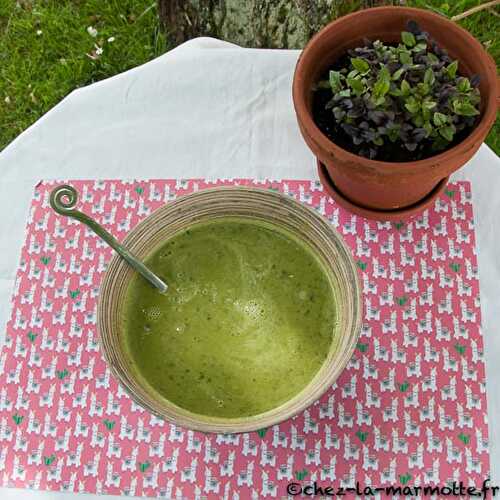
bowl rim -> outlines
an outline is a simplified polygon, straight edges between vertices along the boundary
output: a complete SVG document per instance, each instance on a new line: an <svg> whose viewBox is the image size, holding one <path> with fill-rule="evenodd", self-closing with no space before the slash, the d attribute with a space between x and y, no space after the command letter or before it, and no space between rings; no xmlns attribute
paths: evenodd
<svg viewBox="0 0 500 500"><path fill-rule="evenodd" d="M495 121L497 110L497 102L498 90L496 66L492 58L473 35L459 25L436 13L422 9L410 7L388 6L383 6L365 9L348 14L329 23L311 38L300 54L294 70L292 85L292 98L296 114L303 130L322 151L332 151L337 157L342 157L344 161L356 164L361 163L367 167L389 175L396 168L418 170L424 168L431 168L452 158L458 157L473 149L479 140L478 147ZM339 146L325 135L315 123L304 99L304 72L303 67L318 41L324 38L337 29L339 25L350 24L356 24L361 17L371 17L379 15L391 15L395 14L413 16L417 19L430 19L440 22L444 28L450 30L450 39L457 37L465 38L468 44L480 54L486 68L485 75L480 75L490 83L492 88L486 101L480 119L472 131L460 142L454 146L440 153L421 160L402 162L391 162L369 159L355 154Z"/></svg>
<svg viewBox="0 0 500 500"><path fill-rule="evenodd" d="M103 342L102 331L107 304L103 297L107 297L112 289L113 274L123 268L127 269L127 265L116 253L109 261L100 286L97 308L97 319L96 323L100 350L108 368L118 383L133 401L149 412L172 424L194 430L212 433L238 433L254 431L277 424L294 416L308 408L326 392L342 372L352 356L361 332L363 307L362 298L362 291L359 274L351 251L340 234L329 222L310 206L282 193L269 189L246 186L220 186L204 189L181 196L174 200L163 205L141 220L123 239L122 244L134 252L134 242L148 225L163 213L175 213L182 205L214 193L259 193L274 200L279 204L286 203L310 216L327 230L338 247L348 274L354 308L352 316L349 321L351 328L348 334L348 344L342 353L340 346L333 360L341 362L335 363L335 371L324 378L313 393L306 392L322 369L327 365L326 360L309 383L298 393L281 405L265 412L247 417L227 418L206 416L194 413L177 406L155 390L151 391L151 385L144 381L149 388L140 387L151 397L154 392L156 407L151 406L152 401L144 401L128 387L122 374L115 365ZM157 407L161 405L161 401L180 410L184 418L157 411ZM133 378L138 386L143 385L136 375L129 371L128 375ZM297 399L301 399L289 409L285 407Z"/></svg>

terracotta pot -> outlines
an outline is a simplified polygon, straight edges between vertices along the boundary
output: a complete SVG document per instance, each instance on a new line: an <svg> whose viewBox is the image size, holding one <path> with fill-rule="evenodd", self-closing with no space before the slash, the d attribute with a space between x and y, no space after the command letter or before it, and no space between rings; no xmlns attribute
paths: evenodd
<svg viewBox="0 0 500 500"><path fill-rule="evenodd" d="M293 100L300 129L305 141L321 163L325 165L337 191L354 206L359 206L368 211L392 211L416 205L433 191L443 179L462 166L472 157L484 140L496 118L498 93L497 76L495 63L479 42L470 33L440 15L421 9L397 7L381 7L358 11L332 22L311 39L303 51L296 66L293 83ZM481 112L478 123L471 133L462 142L446 151L426 159L412 162L386 162L371 160L349 152L333 143L314 123L311 111L312 105L312 87L322 75L346 50L363 44L363 38L376 39L391 43L399 40L408 20L414 20L443 48L447 50L451 58L459 60L459 72L467 76L480 74Z"/></svg>

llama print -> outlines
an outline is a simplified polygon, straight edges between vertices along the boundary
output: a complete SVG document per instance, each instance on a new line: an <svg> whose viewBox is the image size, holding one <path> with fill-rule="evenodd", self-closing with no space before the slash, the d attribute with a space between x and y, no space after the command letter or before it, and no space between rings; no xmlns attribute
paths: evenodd
<svg viewBox="0 0 500 500"><path fill-rule="evenodd" d="M357 218L356 215L351 215L350 220L349 222L345 222L342 228L342 231L344 235L355 235L356 233L357 227L356 222Z"/></svg>
<svg viewBox="0 0 500 500"><path fill-rule="evenodd" d="M423 392L427 392L427 391L435 393L437 391L437 387L436 376L437 371L435 367L434 366L431 370L429 375L425 377L423 381L421 386Z"/></svg>
<svg viewBox="0 0 500 500"><path fill-rule="evenodd" d="M106 449L106 457L109 459L113 458L111 457L121 458L122 454L122 451L120 445L116 442L113 434L109 434L108 437L108 443ZM150 450L150 456L153 456L153 454Z"/></svg>
<svg viewBox="0 0 500 500"><path fill-rule="evenodd" d="M333 481L337 479L336 472L336 462L337 456L331 456L330 460L328 465L322 465L320 472L320 481ZM278 480L285 478L288 480L291 480L291 473L290 476L281 477L278 471ZM291 463L293 466L293 461Z"/></svg>
<svg viewBox="0 0 500 500"><path fill-rule="evenodd" d="M359 447L355 444L351 442L349 435L345 435L344 438L344 447L343 458L348 461L351 460L358 460L360 455L360 451Z"/></svg>
<svg viewBox="0 0 500 500"><path fill-rule="evenodd" d="M436 452L441 453L443 449L443 445L439 437L434 435L432 428L433 427L426 427L427 446L426 450L430 453Z"/></svg>
<svg viewBox="0 0 500 500"><path fill-rule="evenodd" d="M324 448L328 450L332 449L339 450L340 448L340 440L337 434L332 434L331 427L327 424L325 424L324 429L325 433L324 440Z"/></svg>
<svg viewBox="0 0 500 500"><path fill-rule="evenodd" d="M406 373L408 377L420 377L421 375L421 354L417 354L415 357L414 361L409 363L406 369Z"/></svg>
<svg viewBox="0 0 500 500"><path fill-rule="evenodd" d="M354 419L352 415L344 410L344 405L343 407L342 403L338 403L338 412L337 410L338 418L338 424L340 428L346 427L351 428L353 427L354 423Z"/></svg>
<svg viewBox="0 0 500 500"><path fill-rule="evenodd" d="M187 482L194 483L196 479L196 474L198 462L197 458L196 457L191 460L191 461L190 465L184 468L181 472L181 482Z"/></svg>
<svg viewBox="0 0 500 500"><path fill-rule="evenodd" d="M455 426L455 423L451 416L445 414L445 409L441 406L438 407L439 423L439 429L444 431L444 430L448 429L449 430L454 430Z"/></svg>
<svg viewBox="0 0 500 500"><path fill-rule="evenodd" d="M388 468L385 469L381 472L380 477L380 482L383 483L393 484L395 483L396 475L396 459L394 458L390 460Z"/></svg>
<svg viewBox="0 0 500 500"><path fill-rule="evenodd" d="M370 364L367 356L363 356L363 379L366 380L371 379L369 378L376 380L378 379L378 371L374 366ZM355 395L354 393L353 398Z"/></svg>
<svg viewBox="0 0 500 500"><path fill-rule="evenodd" d="M104 484L108 487L114 486L114 487L118 488L120 485L121 476L119 473L115 472L113 466L113 462L112 462L108 460L107 462L106 469L106 478Z"/></svg>
<svg viewBox="0 0 500 500"><path fill-rule="evenodd" d="M228 455L226 460L221 464L220 469L220 476L222 477L227 476L231 476L235 473L234 472L235 453L233 449L233 451L230 451Z"/></svg>
<svg viewBox="0 0 500 500"><path fill-rule="evenodd" d="M427 286L425 292L421 293L418 300L420 306L425 306L423 305L431 306L434 304L433 297L433 285L432 283L428 285Z"/></svg>
<svg viewBox="0 0 500 500"><path fill-rule="evenodd" d="M439 341L443 340L445 341L449 341L451 337L451 333L449 328L445 326L443 326L441 321L439 318L435 318L435 329L436 339Z"/></svg>
<svg viewBox="0 0 500 500"><path fill-rule="evenodd" d="M24 395L24 391L20 385L17 389L17 397L15 405L16 410L28 410L29 406L29 399Z"/></svg>
<svg viewBox="0 0 500 500"><path fill-rule="evenodd" d="M312 419L309 410L305 410L304 413L304 421L303 432L306 434L312 433L317 434L319 430L319 426L317 422Z"/></svg>
<svg viewBox="0 0 500 500"><path fill-rule="evenodd" d="M419 414L420 422L434 422L435 420L435 399L434 397L430 397L426 406L425 406L419 410Z"/></svg>
<svg viewBox="0 0 500 500"><path fill-rule="evenodd" d="M366 294L370 294L377 295L377 286L372 282L371 282L367 273L363 273L363 293Z"/></svg>
<svg viewBox="0 0 500 500"><path fill-rule="evenodd" d="M417 383L412 385L411 389L408 394L404 399L404 407L407 408L411 407L416 408L420 407L419 406L419 384Z"/></svg>
<svg viewBox="0 0 500 500"><path fill-rule="evenodd" d="M412 268L415 264L415 257L407 252L407 250L405 246L404 245L400 245L400 252L401 266L404 267L411 266Z"/></svg>
<svg viewBox="0 0 500 500"><path fill-rule="evenodd" d="M335 399L334 395L330 395L328 399L327 403L320 404L319 411L319 416L320 420L329 419L333 419L334 415L334 403ZM287 447L287 439L285 434L280 435L278 426L274 426L273 431L273 446L276 447L280 445L285 448ZM275 438L276 434L279 438Z"/></svg>
<svg viewBox="0 0 500 500"><path fill-rule="evenodd" d="M277 488L276 484L271 480L269 479L269 475L263 470L261 471L262 483L262 487L260 493L261 497L274 497L276 496Z"/></svg>
<svg viewBox="0 0 500 500"><path fill-rule="evenodd" d="M416 242L414 246L413 246L415 254L421 254L426 255L428 252L428 238L427 234L424 233L420 241Z"/></svg>
<svg viewBox="0 0 500 500"><path fill-rule="evenodd" d="M216 463L220 462L219 461L219 453L217 450L217 448L213 447L210 438L206 437L208 438L205 438L205 443L204 462L207 463L211 462Z"/></svg>
<svg viewBox="0 0 500 500"><path fill-rule="evenodd" d="M397 280L402 281L404 280L404 271L399 267L398 267L393 259L389 259L389 278L392 282L393 281Z"/></svg>
<svg viewBox="0 0 500 500"><path fill-rule="evenodd" d="M319 466L321 463L320 454L321 456L321 440L319 440L315 442L314 449L312 449L308 450L305 456L305 464L308 465L315 464L313 465Z"/></svg>
<svg viewBox="0 0 500 500"><path fill-rule="evenodd" d="M61 451L65 452L69 451L69 444L71 433L71 428L67 427L65 431L63 436L57 437L55 442L55 446L54 447L55 451Z"/></svg>
<svg viewBox="0 0 500 500"><path fill-rule="evenodd" d="M21 451L25 453L27 452L28 444L28 440L23 434L20 428L18 428L17 427L15 436L14 447L13 446L14 451Z"/></svg>
<svg viewBox="0 0 500 500"><path fill-rule="evenodd" d="M291 424L291 449L294 450L300 450L304 451L305 449L305 440L304 436L298 434L296 425Z"/></svg>
<svg viewBox="0 0 500 500"><path fill-rule="evenodd" d="M413 243L414 239L413 232L413 227L411 223L408 223L401 232L400 235L400 241L402 242L406 242Z"/></svg>
<svg viewBox="0 0 500 500"><path fill-rule="evenodd" d="M449 384L445 385L441 390L441 399L444 401L450 400L451 401L456 401L457 397L456 388L456 378L455 376L451 376L449 380Z"/></svg>
<svg viewBox="0 0 500 500"><path fill-rule="evenodd" d="M368 259L371 255L371 250L369 245L365 243L362 239L357 236L356 237L356 256L359 257L368 257Z"/></svg>
<svg viewBox="0 0 500 500"><path fill-rule="evenodd" d="M374 339L374 360L377 361L388 361L389 359L389 354L388 350L384 347L380 345L380 341L378 339ZM363 359L363 363L365 364L365 358L367 364L368 362L365 356Z"/></svg>
<svg viewBox="0 0 500 500"><path fill-rule="evenodd" d="M489 443L487 438L483 438L483 436L481 430L482 429L476 428L475 432L476 436L476 450L477 454L488 453L489 449Z"/></svg>
<svg viewBox="0 0 500 500"><path fill-rule="evenodd" d="M388 373L388 377L384 379L380 382L380 391L383 392L387 391L390 392L394 392L395 390L395 369L391 368Z"/></svg>
<svg viewBox="0 0 500 500"><path fill-rule="evenodd" d="M211 469L207 466L205 466L205 478L204 487L203 491L206 493L211 493L218 494L220 486L220 483L213 474Z"/></svg>
<svg viewBox="0 0 500 500"><path fill-rule="evenodd" d="M422 319L418 322L417 327L417 332L420 333L430 333L432 330L432 313L431 311L427 311L424 316L424 319Z"/></svg>
<svg viewBox="0 0 500 500"><path fill-rule="evenodd" d="M382 306L393 306L394 304L394 286L391 282L387 287L386 291L381 293L380 297L379 298L379 305Z"/></svg>
<svg viewBox="0 0 500 500"><path fill-rule="evenodd" d="M275 466L276 462L276 457L272 450L268 450L267 448L267 444L264 440L261 445L261 454L260 463L261 467L263 467L269 465L273 467Z"/></svg>
<svg viewBox="0 0 500 500"><path fill-rule="evenodd" d="M365 406L368 408L380 408L380 396L377 394L373 392L372 387L369 383L365 384L365 393L366 397L365 402Z"/></svg>
<svg viewBox="0 0 500 500"><path fill-rule="evenodd" d="M383 409L383 413L382 418L384 422L393 421L391 422L396 422L398 418L398 409L399 401L397 398L393 398L389 406L388 406Z"/></svg>
<svg viewBox="0 0 500 500"><path fill-rule="evenodd" d="M443 348L442 352L443 354L443 365L444 371L448 372L450 371L457 372L458 370L458 363L456 359L451 356L450 356L449 352L447 348Z"/></svg>
<svg viewBox="0 0 500 500"><path fill-rule="evenodd" d="M481 398L473 394L470 385L465 384L466 404L466 408L469 410L473 409L477 409L477 410L481 409Z"/></svg>
<svg viewBox="0 0 500 500"><path fill-rule="evenodd" d="M402 326L403 332L403 347L417 347L418 345L418 336L413 333L410 332L410 327L405 323L404 322ZM424 341L425 343L425 338Z"/></svg>
<svg viewBox="0 0 500 500"><path fill-rule="evenodd" d="M466 472L470 474L471 472L481 473L481 463L479 459L473 457L470 449L466 447L465 451L466 463Z"/></svg>
<svg viewBox="0 0 500 500"><path fill-rule="evenodd" d="M387 333L391 334L395 334L397 330L397 315L396 311L392 311L389 318L384 319L382 326L382 333L387 334Z"/></svg>
<svg viewBox="0 0 500 500"><path fill-rule="evenodd" d="M465 358L461 358L462 378L463 381L477 381L477 370L475 370L471 368L469 368L467 360Z"/></svg>
<svg viewBox="0 0 500 500"><path fill-rule="evenodd" d="M367 446L363 445L363 458L362 467L364 471L372 470L374 471L378 470L379 466L379 461L376 456L377 455L371 455L369 454L369 450Z"/></svg>
<svg viewBox="0 0 500 500"><path fill-rule="evenodd" d="M342 389L342 399L351 398L353 399L356 398L357 390L357 377L354 373L351 378L348 384L345 385Z"/></svg>
<svg viewBox="0 0 500 500"><path fill-rule="evenodd" d="M248 433L244 433L243 436L243 448L242 453L245 457L249 455L253 456L257 456L258 447L255 441L250 438L250 434Z"/></svg>
<svg viewBox="0 0 500 500"><path fill-rule="evenodd" d="M424 447L423 443L419 443L415 452L410 454L408 460L408 469L412 469L416 468L420 470L424 468L424 462L423 458L424 454Z"/></svg>
<svg viewBox="0 0 500 500"><path fill-rule="evenodd" d="M416 229L425 229L425 230L429 229L429 210L427 209L416 219L415 224Z"/></svg>
<svg viewBox="0 0 500 500"><path fill-rule="evenodd" d="M451 207L452 219L453 221L460 220L465 220L465 212L463 208L458 206L456 202L452 200L451 203Z"/></svg>
<svg viewBox="0 0 500 500"><path fill-rule="evenodd" d="M83 444L81 441L77 446L75 451L69 453L66 458L66 465L68 466L72 466L79 467L81 464L81 460L83 448Z"/></svg>
<svg viewBox="0 0 500 500"><path fill-rule="evenodd" d="M392 430L392 449L393 453L398 453L407 454L408 452L408 442L404 438L400 438L398 430L394 427Z"/></svg>
<svg viewBox="0 0 500 500"><path fill-rule="evenodd" d="M374 426L374 447L375 451L384 451L389 452L390 443L389 438L381 434L380 428L378 426Z"/></svg>
<svg viewBox="0 0 500 500"><path fill-rule="evenodd" d="M385 255L386 254L390 255L394 255L394 234L389 234L386 241L380 245L380 251L381 255Z"/></svg>
<svg viewBox="0 0 500 500"><path fill-rule="evenodd" d="M33 465L40 466L42 463L43 453L45 445L45 441L41 440L38 444L37 448L32 451L28 454L27 461L28 465Z"/></svg>
<svg viewBox="0 0 500 500"><path fill-rule="evenodd" d="M253 477L254 463L255 462L251 461L247 463L246 469L243 469L245 470L239 472L237 476L237 486L239 487L243 486L252 487L253 485Z"/></svg>
<svg viewBox="0 0 500 500"><path fill-rule="evenodd" d="M281 191L308 204L340 231L355 257L363 290L364 311L360 338L340 377L316 403L290 420L256 432L210 436L176 426L150 414L134 402L111 375L102 358L96 325L99 284L113 253L91 230L51 213L49 194L57 181L38 185L14 287L13 304L3 352L0 356L0 478L4 485L107 494L144 495L173 499L214 497L232 500L275 498L286 482L297 480L306 486L317 480L352 486L358 480L374 485L394 483L410 474L412 485L441 484L451 478L468 477L473 484L488 467L483 348L480 327L480 307L470 191L459 183L447 188L436 204L407 223L373 222L347 213L326 196L319 183L291 181L252 181L225 179L222 184L256 185ZM156 180L140 181L77 181L80 208L105 223L111 232L123 235L151 212L182 195L211 186L202 179L175 181Z"/></svg>
<svg viewBox="0 0 500 500"><path fill-rule="evenodd" d="M89 477L87 476L96 477L97 475L98 469L100 464L101 452L97 451L94 455L92 460L84 464L84 471L83 473L84 477Z"/></svg>

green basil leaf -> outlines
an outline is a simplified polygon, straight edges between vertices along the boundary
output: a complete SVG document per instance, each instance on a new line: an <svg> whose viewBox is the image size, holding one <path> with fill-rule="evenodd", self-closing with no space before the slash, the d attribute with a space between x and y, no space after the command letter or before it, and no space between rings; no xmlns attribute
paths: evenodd
<svg viewBox="0 0 500 500"><path fill-rule="evenodd" d="M453 140L454 134L455 132L453 127L449 125L439 128L439 132L441 136L445 139L450 142Z"/></svg>
<svg viewBox="0 0 500 500"><path fill-rule="evenodd" d="M409 32L404 31L401 33L401 37L404 44L408 47L414 47L416 43L416 42L415 38L413 34Z"/></svg>
<svg viewBox="0 0 500 500"><path fill-rule="evenodd" d="M430 68L428 68L425 73L424 78L424 83L425 83L431 86L434 84L435 80L435 75L432 69Z"/></svg>
<svg viewBox="0 0 500 500"><path fill-rule="evenodd" d="M446 67L446 70L447 74L450 78L454 78L456 75L458 68L458 60L455 60Z"/></svg>
<svg viewBox="0 0 500 500"><path fill-rule="evenodd" d="M402 75L406 70L407 69L403 66L397 70L392 74L392 80L399 80Z"/></svg>
<svg viewBox="0 0 500 500"><path fill-rule="evenodd" d="M407 52L405 51L401 51L399 55L399 59L402 65L403 64L409 65L413 64L413 61L411 55Z"/></svg>
<svg viewBox="0 0 500 500"><path fill-rule="evenodd" d="M439 61L438 57L434 54L430 52L428 52L427 55L427 59L430 64L435 64L439 63Z"/></svg>
<svg viewBox="0 0 500 500"><path fill-rule="evenodd" d="M447 121L447 115L444 114L439 112L434 112L433 119L434 124L439 127L443 126Z"/></svg>
<svg viewBox="0 0 500 500"><path fill-rule="evenodd" d="M360 95L364 92L365 88L365 87L362 81L358 79L354 78L349 78L348 76L347 81L348 85L352 88L356 95Z"/></svg>
<svg viewBox="0 0 500 500"><path fill-rule="evenodd" d="M370 70L370 66L368 62L364 59L357 57L355 58L351 58L350 60L353 67L360 73L365 73L369 71Z"/></svg>
<svg viewBox="0 0 500 500"><path fill-rule="evenodd" d="M432 101L424 101L422 104L422 109L431 110L437 105L437 103Z"/></svg>
<svg viewBox="0 0 500 500"><path fill-rule="evenodd" d="M329 74L329 83L332 90L335 93L339 92L342 89L341 76L340 72L334 71L330 71Z"/></svg>
<svg viewBox="0 0 500 500"><path fill-rule="evenodd" d="M479 114L480 113L471 103L467 102L462 102L456 107L455 111L458 115L467 116L475 116Z"/></svg>
<svg viewBox="0 0 500 500"><path fill-rule="evenodd" d="M471 88L470 82L468 78L464 77L460 77L457 84L457 87L459 91L464 93L470 90Z"/></svg>

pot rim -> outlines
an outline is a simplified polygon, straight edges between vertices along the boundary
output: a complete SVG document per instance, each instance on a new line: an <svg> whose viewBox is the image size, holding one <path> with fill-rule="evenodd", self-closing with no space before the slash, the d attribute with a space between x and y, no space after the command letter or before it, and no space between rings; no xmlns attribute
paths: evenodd
<svg viewBox="0 0 500 500"><path fill-rule="evenodd" d="M419 169L426 167L432 167L447 160L451 157L460 156L466 151L474 148L478 141L483 142L486 135L496 119L497 109L497 101L499 94L496 66L491 56L474 36L457 24L436 13L422 9L409 7L381 6L362 10L343 16L327 25L311 38L299 56L294 72L292 87L292 98L296 114L305 132L323 151L332 151L335 156L341 157L345 162L363 163L366 167L385 172L396 167ZM356 18L369 17L395 12L400 12L416 19L430 18L443 24L443 28L452 30L450 39L460 36L467 39L469 45L474 46L478 50L487 69L486 74L482 75L492 89L487 99L484 103L484 110L478 123L465 139L451 148L425 159L405 162L389 162L369 159L355 154L339 146L325 135L315 123L303 97L305 93L303 87L302 68L305 60L309 59L312 48L324 37L332 31L336 30L340 24L356 24ZM448 50L449 45L443 47Z"/></svg>

